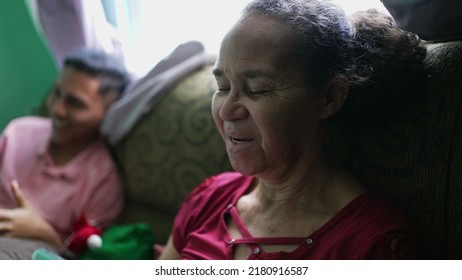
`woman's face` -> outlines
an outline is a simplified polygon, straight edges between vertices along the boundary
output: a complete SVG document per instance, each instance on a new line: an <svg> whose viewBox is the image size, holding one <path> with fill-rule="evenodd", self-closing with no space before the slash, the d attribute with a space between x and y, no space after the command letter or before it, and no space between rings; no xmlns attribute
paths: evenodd
<svg viewBox="0 0 462 280"><path fill-rule="evenodd" d="M255 175L278 178L302 162L310 158L314 158L324 139L324 127L320 114L322 100L317 92L306 85L306 78L300 69L299 61L292 51L291 43L293 42L287 31L286 27L277 21L258 15L250 15L241 19L224 38L214 70L218 88L214 95L212 103L212 111L215 122L224 140L231 163L234 169L246 175Z"/></svg>

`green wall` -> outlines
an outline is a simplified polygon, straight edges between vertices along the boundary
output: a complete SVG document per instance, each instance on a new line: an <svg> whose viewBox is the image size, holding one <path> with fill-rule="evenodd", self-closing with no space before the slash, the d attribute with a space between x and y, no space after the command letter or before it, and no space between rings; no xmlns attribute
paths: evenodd
<svg viewBox="0 0 462 280"><path fill-rule="evenodd" d="M23 0L0 0L0 132L4 128L9 121L15 117L27 115L31 114L35 108L41 104L45 94L52 85L57 73L57 69L54 61L44 41L37 31L30 14L27 3Z"/></svg>

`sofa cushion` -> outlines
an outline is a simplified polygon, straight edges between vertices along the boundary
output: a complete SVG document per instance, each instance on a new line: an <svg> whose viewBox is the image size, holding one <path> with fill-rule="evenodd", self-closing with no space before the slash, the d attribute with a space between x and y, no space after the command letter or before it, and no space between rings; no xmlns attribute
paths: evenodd
<svg viewBox="0 0 462 280"><path fill-rule="evenodd" d="M115 156L120 165L126 188L129 203L140 209L141 207L156 208L157 211L174 216L181 204L192 189L208 176L230 169L230 167L222 139L215 127L211 113L211 99L217 84L211 72L211 66L207 66L190 75L179 83L165 96L161 99L157 106L136 125L127 137L114 147Z"/></svg>

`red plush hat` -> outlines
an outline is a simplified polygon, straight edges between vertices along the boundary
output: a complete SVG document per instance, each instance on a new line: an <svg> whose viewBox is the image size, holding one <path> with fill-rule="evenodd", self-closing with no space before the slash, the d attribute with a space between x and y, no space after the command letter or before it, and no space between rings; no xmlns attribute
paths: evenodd
<svg viewBox="0 0 462 280"><path fill-rule="evenodd" d="M86 218L83 213L74 223L74 232L66 239L65 244L68 249L77 254L84 252L87 248L92 249L98 248L102 246L101 231L98 227L91 225Z"/></svg>

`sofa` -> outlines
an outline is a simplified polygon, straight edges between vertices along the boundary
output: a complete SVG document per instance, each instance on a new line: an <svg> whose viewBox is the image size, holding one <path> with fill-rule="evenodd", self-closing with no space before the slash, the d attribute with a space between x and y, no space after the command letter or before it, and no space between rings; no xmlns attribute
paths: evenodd
<svg viewBox="0 0 462 280"><path fill-rule="evenodd" d="M367 185L388 197L404 210L417 232L421 249L419 259L462 259L462 42L429 43L426 61L427 75L422 90L413 91L411 103L404 113L383 130L353 136L347 131L332 128L329 132L329 147L335 158ZM138 120L127 136L111 147L123 177L127 196L127 201L121 223L145 222L152 226L157 244L164 244L169 236L175 214L190 191L208 176L231 169L224 146L211 117L210 104L216 85L211 72L212 66L208 65L192 72L173 86L152 110Z"/></svg>
<svg viewBox="0 0 462 280"><path fill-rule="evenodd" d="M151 225L154 233L156 243L164 244L168 238L172 225L174 217L182 202L192 189L209 176L227 170L232 170L228 160L223 142L215 127L210 110L211 99L216 87L216 83L212 74L212 65L208 64L190 73L165 93L162 98L149 113L140 118L125 137L112 146L113 153L120 169L126 190L127 201L121 222L130 224L142 222Z"/></svg>

